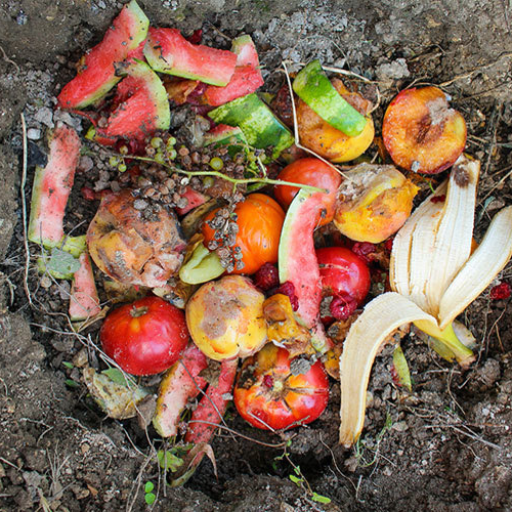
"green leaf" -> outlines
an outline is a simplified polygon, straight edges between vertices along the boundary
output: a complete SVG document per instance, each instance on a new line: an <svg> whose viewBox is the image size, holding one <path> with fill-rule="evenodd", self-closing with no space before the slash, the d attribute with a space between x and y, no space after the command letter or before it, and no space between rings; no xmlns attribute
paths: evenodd
<svg viewBox="0 0 512 512"><path fill-rule="evenodd" d="M412 391L412 382L409 367L403 351L399 345L397 345L393 353L393 364L395 369L399 385L403 387L410 392Z"/></svg>
<svg viewBox="0 0 512 512"><path fill-rule="evenodd" d="M315 492L313 492L312 497L311 499L316 502L327 504L331 503L331 499L327 497L320 495Z"/></svg>
<svg viewBox="0 0 512 512"><path fill-rule="evenodd" d="M300 478L294 475L290 474L289 477L290 480L297 485L300 486L301 482L302 482L302 478Z"/></svg>
<svg viewBox="0 0 512 512"><path fill-rule="evenodd" d="M153 493L148 493L146 494L145 495L145 501L148 505L152 505L155 501L156 499L156 495Z"/></svg>
<svg viewBox="0 0 512 512"><path fill-rule="evenodd" d="M127 387L131 385L137 385L134 379L123 372L117 368L110 368L102 371L101 373L106 376L112 381L117 384Z"/></svg>
<svg viewBox="0 0 512 512"><path fill-rule="evenodd" d="M57 248L54 248L52 251L51 256L47 264L47 270L50 272L54 272L65 275L68 274L73 274L80 269L80 264L79 260L67 252Z"/></svg>
<svg viewBox="0 0 512 512"><path fill-rule="evenodd" d="M74 366L71 362L63 361L63 363L62 363L65 367L69 369L73 369L74 367Z"/></svg>
<svg viewBox="0 0 512 512"><path fill-rule="evenodd" d="M153 482L149 481L147 481L144 487L145 493L150 493L154 490L154 486Z"/></svg>
<svg viewBox="0 0 512 512"><path fill-rule="evenodd" d="M176 472L184 463L183 459L175 454L172 450L159 450L157 453L158 460L161 468L165 470L169 470L172 472Z"/></svg>
<svg viewBox="0 0 512 512"><path fill-rule="evenodd" d="M66 379L65 382L66 385L72 388L76 388L79 387L79 384L73 380L69 379Z"/></svg>

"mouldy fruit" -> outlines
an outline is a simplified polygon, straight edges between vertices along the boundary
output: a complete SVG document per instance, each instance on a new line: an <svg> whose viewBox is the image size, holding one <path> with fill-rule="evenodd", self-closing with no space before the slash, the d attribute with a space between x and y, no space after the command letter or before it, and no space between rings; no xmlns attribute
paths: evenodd
<svg viewBox="0 0 512 512"><path fill-rule="evenodd" d="M363 98L360 94L350 92L344 85L341 80L333 79L332 84L338 93L359 112L366 116L366 124L358 135L350 136L335 128L314 111L309 105L300 99L297 108L297 120L300 140L303 145L323 157L335 163L351 161L363 154L371 144L374 138L374 122L367 114L371 108L371 103Z"/></svg>
<svg viewBox="0 0 512 512"><path fill-rule="evenodd" d="M346 172L347 179L343 182L339 189L339 199L334 220L336 226L342 234L353 240L363 242L380 243L399 230L411 213L414 198L418 190L416 186L394 167L387 165L375 165L363 163Z"/></svg>
<svg viewBox="0 0 512 512"><path fill-rule="evenodd" d="M80 63L77 76L63 88L58 97L58 105L63 108L78 109L84 108L98 100L108 93L120 79L116 72L115 65L124 61L131 56L131 52L135 52L140 44L145 40L148 31L149 21L135 0L133 0L124 7L116 18L100 43L85 54Z"/></svg>
<svg viewBox="0 0 512 512"><path fill-rule="evenodd" d="M194 294L187 304L186 309L186 319L190 334L194 342L203 353L212 359L219 361L236 357L247 357L260 349L267 339L266 323L263 314L263 304L265 297L252 283L249 279L241 276L226 276L217 281L206 283Z"/></svg>
<svg viewBox="0 0 512 512"><path fill-rule="evenodd" d="M164 287L170 277L174 275L180 267L186 245L181 236L178 223L173 213L163 209L157 212L135 209L135 199L129 190L124 190L119 193L106 195L101 201L99 209L89 227L87 234L87 242L91 256L98 267L113 279L125 284L140 285L152 288Z"/></svg>
<svg viewBox="0 0 512 512"><path fill-rule="evenodd" d="M449 107L449 97L442 91L435 87L431 87L407 89L399 93L389 106L384 117L382 133L385 146L395 164L408 170L429 174L436 174L452 166L464 149L466 140L466 125L463 117L459 112Z"/></svg>

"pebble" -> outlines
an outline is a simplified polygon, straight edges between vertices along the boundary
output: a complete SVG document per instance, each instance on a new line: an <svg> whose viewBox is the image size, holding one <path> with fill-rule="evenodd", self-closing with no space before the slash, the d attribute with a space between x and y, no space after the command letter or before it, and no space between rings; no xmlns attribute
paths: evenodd
<svg viewBox="0 0 512 512"><path fill-rule="evenodd" d="M36 120L37 121L47 126L48 127L53 128L54 126L53 118L53 114L51 109L47 107L43 107L37 111L34 116Z"/></svg>
<svg viewBox="0 0 512 512"><path fill-rule="evenodd" d="M41 129L31 128L27 130L27 138L30 140L39 140L41 137Z"/></svg>

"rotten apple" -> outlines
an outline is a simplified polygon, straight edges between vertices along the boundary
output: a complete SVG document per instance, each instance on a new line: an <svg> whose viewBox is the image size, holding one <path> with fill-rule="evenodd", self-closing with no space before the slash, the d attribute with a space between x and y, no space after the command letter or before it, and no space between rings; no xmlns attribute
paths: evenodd
<svg viewBox="0 0 512 512"><path fill-rule="evenodd" d="M200 287L188 302L186 308L186 320L193 341L202 352L212 359L219 361L236 357L246 357L253 354L262 347L267 338L266 323L263 314L263 304L265 297L253 284L250 279L240 276L225 276L219 280L209 282Z"/></svg>
<svg viewBox="0 0 512 512"><path fill-rule="evenodd" d="M141 376L158 374L170 368L178 359L181 352L186 346L189 336L183 312L163 299L154 296L150 296L122 306L109 313L100 329L100 339L104 352L116 362L127 373Z"/></svg>
<svg viewBox="0 0 512 512"><path fill-rule="evenodd" d="M452 166L464 149L466 141L466 124L463 117L460 113L449 106L449 97L437 87L430 86L422 88L413 88L402 91L396 96L387 109L383 122L382 134L385 146L395 164L408 170L428 174L436 174Z"/></svg>
<svg viewBox="0 0 512 512"><path fill-rule="evenodd" d="M269 343L260 352L245 361L238 376L234 392L235 405L240 415L254 427L266 430L279 430L310 423L319 417L327 406L329 395L328 379L321 361L317 360L313 365L307 360L290 359L288 351ZM297 372L302 363L304 369Z"/></svg>

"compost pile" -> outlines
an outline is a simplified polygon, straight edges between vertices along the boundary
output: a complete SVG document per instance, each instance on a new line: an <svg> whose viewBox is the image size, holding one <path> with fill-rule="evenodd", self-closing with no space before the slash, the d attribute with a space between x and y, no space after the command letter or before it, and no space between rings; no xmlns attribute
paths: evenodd
<svg viewBox="0 0 512 512"><path fill-rule="evenodd" d="M366 510L385 500L385 510L401 510L400 498L410 504L407 488L387 489L388 479L403 477L419 510L466 510L507 509L511 479L508 432L510 376L506 308L511 292L507 271L512 245L508 144L498 126L510 117L510 104L497 101L488 113L453 96L453 79L440 84L414 82L403 58L379 67L378 80L363 69L349 69L321 45L304 60L292 49L280 56L270 47L260 49L248 33L199 30L185 32L152 22L138 3L132 0L117 12L101 40L81 57L74 72L58 85L52 108L42 107L21 116L21 135L12 141L21 154L23 198L17 235L20 242L4 264L10 310L26 309L36 338L4 378L7 426L16 415L22 426L12 429L13 443L2 458L2 499L21 510L140 510ZM13 372L51 389L40 417L10 395ZM254 32L257 42L280 36L271 22L266 33ZM23 328L15 316L4 321L7 336ZM30 126L33 118L49 127L44 133ZM72 440L72 450L55 440L64 436ZM66 397L62 411L51 402ZM26 402L39 393L29 389ZM41 365L49 357L51 372Z"/></svg>

